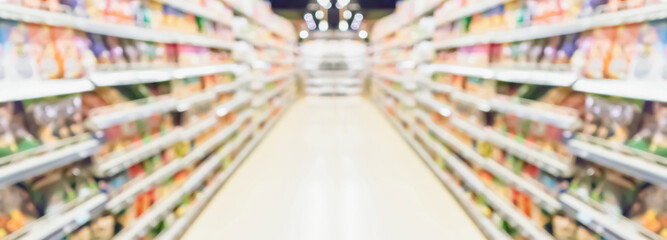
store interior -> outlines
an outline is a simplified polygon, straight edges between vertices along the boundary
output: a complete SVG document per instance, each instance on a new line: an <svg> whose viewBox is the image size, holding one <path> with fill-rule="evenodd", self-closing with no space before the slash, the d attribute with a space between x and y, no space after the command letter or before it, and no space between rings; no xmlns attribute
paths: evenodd
<svg viewBox="0 0 667 240"><path fill-rule="evenodd" d="M657 0L211 0L0 0L0 240L212 239L462 239L651 240L667 238L667 1Z"/></svg>

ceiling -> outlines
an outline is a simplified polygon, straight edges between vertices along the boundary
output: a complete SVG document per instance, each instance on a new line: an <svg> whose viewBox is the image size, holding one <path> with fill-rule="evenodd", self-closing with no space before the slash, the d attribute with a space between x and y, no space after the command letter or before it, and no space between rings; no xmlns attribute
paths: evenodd
<svg viewBox="0 0 667 240"><path fill-rule="evenodd" d="M316 1L312 0L270 0L274 12L288 19L295 20L302 19L307 4ZM380 18L390 14L394 10L397 0L352 0L352 2L358 2L365 14L366 19L371 20ZM335 4L335 0L330 1Z"/></svg>
<svg viewBox="0 0 667 240"><path fill-rule="evenodd" d="M394 9L396 4L397 0L356 0L360 4L362 8L366 10L381 9ZM273 9L305 9L306 5L312 0L270 0L272 5Z"/></svg>

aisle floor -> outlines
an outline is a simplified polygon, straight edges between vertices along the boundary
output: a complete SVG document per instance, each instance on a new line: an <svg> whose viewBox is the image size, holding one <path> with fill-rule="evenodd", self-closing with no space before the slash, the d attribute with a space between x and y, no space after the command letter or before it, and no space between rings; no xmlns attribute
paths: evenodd
<svg viewBox="0 0 667 240"><path fill-rule="evenodd" d="M332 98L328 97L308 97L298 101L293 106L218 193L186 233L183 239L401 239L462 239L470 240L485 239L453 197L371 102L361 97Z"/></svg>

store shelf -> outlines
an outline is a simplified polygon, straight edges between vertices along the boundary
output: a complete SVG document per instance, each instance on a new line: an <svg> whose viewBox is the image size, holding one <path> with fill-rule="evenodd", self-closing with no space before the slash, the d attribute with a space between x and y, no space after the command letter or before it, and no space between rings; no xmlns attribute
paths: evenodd
<svg viewBox="0 0 667 240"><path fill-rule="evenodd" d="M253 107L257 107L262 105L266 103L271 99L282 93L288 89L293 85L296 80L289 80L291 81L284 82L272 90L268 91L254 99L253 98L252 105Z"/></svg>
<svg viewBox="0 0 667 240"><path fill-rule="evenodd" d="M425 86L431 90L438 92L446 93L450 95L453 101L459 102L476 106L478 110L485 112L491 111L491 107L489 101L487 100L471 94L463 92L449 85L428 80L420 80L419 83Z"/></svg>
<svg viewBox="0 0 667 240"><path fill-rule="evenodd" d="M230 27L231 27L231 23L226 22L221 20L221 17L217 15L218 13L209 10L205 7L191 1L183 0L157 0L157 1L168 5L172 7L180 10L184 12L190 13L224 25Z"/></svg>
<svg viewBox="0 0 667 240"><path fill-rule="evenodd" d="M0 81L0 102L5 102L31 99L69 94L80 93L94 90L95 86L91 82L86 79L54 79L52 80L40 80L36 81L24 80L16 80ZM2 4L0 4L0 8L2 8Z"/></svg>
<svg viewBox="0 0 667 240"><path fill-rule="evenodd" d="M173 79L172 71L169 69L151 69L149 70L136 70L114 71L99 71L91 74L90 79L94 85L99 87L110 86L130 85L148 83L167 81Z"/></svg>
<svg viewBox="0 0 667 240"><path fill-rule="evenodd" d="M606 95L616 96L635 99L663 102L667 102L667 95L664 90L667 89L667 82L657 80L653 81L641 81L619 80L586 79L580 79L574 84L573 89L577 91L599 94Z"/></svg>
<svg viewBox="0 0 667 240"><path fill-rule="evenodd" d="M114 239L122 240L129 239L137 239L144 235L151 227L155 226L177 206L183 196L192 192L194 188L201 185L207 176L209 176L218 166L225 156L220 154L215 154L206 160L190 176L180 188L173 192L167 197L153 205L148 211L144 213L119 233L114 236Z"/></svg>
<svg viewBox="0 0 667 240"><path fill-rule="evenodd" d="M143 179L137 182L133 182L129 187L113 198L106 204L105 208L113 213L121 212L126 206L134 202L136 196L148 191L153 187L163 182L167 179L173 176L176 172L180 171L183 167L182 163L179 158L171 162L167 165L162 167Z"/></svg>
<svg viewBox="0 0 667 240"><path fill-rule="evenodd" d="M600 27L613 26L630 23L644 22L652 20L665 18L667 10L667 4L661 3L659 4L648 4L644 7L619 11L599 14L588 17L564 21L559 23L534 26L511 30L491 32L483 34L469 35L454 38L433 43L435 49L450 48L472 45L491 43L499 43L521 41L544 38L569 34L580 32Z"/></svg>
<svg viewBox="0 0 667 240"><path fill-rule="evenodd" d="M427 106L436 112L443 116L448 117L452 115L452 111L451 107L439 102L432 97L431 95L427 94L417 94L416 97L417 101Z"/></svg>
<svg viewBox="0 0 667 240"><path fill-rule="evenodd" d="M378 77L384 80L388 80L393 82L400 83L402 84L406 82L406 76L404 76L396 74L387 73L375 70L373 70L372 73Z"/></svg>
<svg viewBox="0 0 667 240"><path fill-rule="evenodd" d="M457 20L466 17L489 10L504 3L511 1L509 0L483 0L481 1L469 3L469 5L459 9L453 9L451 13L447 14L447 16L441 20L436 23L436 26L440 26Z"/></svg>
<svg viewBox="0 0 667 240"><path fill-rule="evenodd" d="M510 113L515 115L521 118L544 123L552 125L565 130L577 130L582 124L577 114L578 114L576 110L558 106L550 105L544 106L552 109L552 111L536 106L532 106L529 101L522 99L495 98L491 100L492 107L495 111L507 114ZM562 114L556 111L560 110L563 112L572 112L574 115ZM545 103L535 102L535 105L539 104L546 105Z"/></svg>
<svg viewBox="0 0 667 240"><path fill-rule="evenodd" d="M215 116L200 120L192 124L187 128L183 130L181 136L181 140L186 141L193 139L198 136L203 132L211 128L217 124L218 124L218 118Z"/></svg>
<svg viewBox="0 0 667 240"><path fill-rule="evenodd" d="M596 232L606 239L630 239L634 240L649 239L639 233L632 225L627 223L630 220L623 221L621 216L615 216L602 213L584 203L573 196L568 194L562 194L559 198L563 205L566 213L576 219L580 223L586 226L590 229Z"/></svg>
<svg viewBox="0 0 667 240"><path fill-rule="evenodd" d="M111 153L111 157L98 165L95 170L95 175L99 177L111 177L128 168L138 163L143 161L152 156L157 154L166 148L182 140L181 138L182 130L180 129L176 129L154 140L137 148L118 155Z"/></svg>
<svg viewBox="0 0 667 240"><path fill-rule="evenodd" d="M214 38L210 38L205 36L158 30L139 27L128 25L124 25L109 23L100 20L77 16L69 14L54 12L24 7L17 4L0 4L0 18L40 24L44 24L52 26L67 27L91 33L113 36L123 38L155 42L191 44L206 47L226 49L233 49L233 42L222 41Z"/></svg>
<svg viewBox="0 0 667 240"><path fill-rule="evenodd" d="M478 210L479 208L475 206L470 198L461 187L457 185L455 181L436 164L428 153L406 132L403 129L398 122L381 107L381 104L378 103L380 110L392 124L394 127L409 144L418 154L426 164L430 167L433 172L449 190L477 225L489 239L500 240L507 240L511 239L508 235L504 233L487 218L482 215ZM428 138L425 138L421 135L424 141L428 141ZM428 145L433 146L433 144L429 144Z"/></svg>
<svg viewBox="0 0 667 240"><path fill-rule="evenodd" d="M362 84L362 80L358 78L312 78L306 80L306 84L309 85L339 85L337 86L344 85L360 85Z"/></svg>
<svg viewBox="0 0 667 240"><path fill-rule="evenodd" d="M543 85L554 86L571 86L578 78L577 74L573 71L563 71L541 70L510 69L497 68L494 78L500 81L509 82Z"/></svg>
<svg viewBox="0 0 667 240"><path fill-rule="evenodd" d="M496 70L495 72L494 69L486 67L460 66L462 65L437 64L431 64L426 68L433 72L442 72L473 77L486 78L484 79L494 78L496 74Z"/></svg>
<svg viewBox="0 0 667 240"><path fill-rule="evenodd" d="M240 129L244 122L245 122L253 116L251 110L247 110L239 114L234 123L229 126L218 132L207 140L204 143L197 147L185 157L182 160L184 165L189 165L206 156L218 146L230 137L236 132Z"/></svg>
<svg viewBox="0 0 667 240"><path fill-rule="evenodd" d="M71 233L90 221L93 218L101 214L104 209L104 204L107 202L108 198L105 194L98 194L75 208L63 214L48 219L39 226L33 227L29 233L28 233L20 239L29 240L58 239L64 239L67 234Z"/></svg>
<svg viewBox="0 0 667 240"><path fill-rule="evenodd" d="M94 139L89 140L85 140L47 153L39 156L30 157L8 165L0 167L0 187L2 187L23 181L48 172L54 169L68 165L72 163L88 157L92 155L98 151L100 144L99 140Z"/></svg>
<svg viewBox="0 0 667 240"><path fill-rule="evenodd" d="M451 118L450 121L451 124L460 130L465 132L471 137L480 141L485 141L487 136L486 132L484 129L469 123L462 119L458 118Z"/></svg>
<svg viewBox="0 0 667 240"><path fill-rule="evenodd" d="M144 104L139 104L136 106L124 108L125 109L110 112L105 114L91 117L86 123L87 127L93 130L101 130L123 123L147 118L154 114L160 114L172 111L177 108L178 101L170 97L158 97L156 98L152 98L140 100L140 101L149 102ZM117 106L112 106L106 108L112 109ZM123 103L122 105L131 103Z"/></svg>
<svg viewBox="0 0 667 240"><path fill-rule="evenodd" d="M512 225L518 228L522 235L526 236L532 239L554 239L545 230L541 229L513 206L487 188L483 184L468 167L457 158L450 154L441 157L443 157L451 168L462 178L464 183L476 192L484 197L497 213Z"/></svg>
<svg viewBox="0 0 667 240"><path fill-rule="evenodd" d="M196 218L205 208L207 204L213 197L216 193L228 179L231 173L235 171L239 164L246 158L253 148L257 146L261 140L265 137L268 132L276 123L281 117L285 110L283 110L273 120L249 143L247 147L242 150L238 156L234 159L233 163L228 166L227 169L234 168L226 174L224 172L215 177L211 184L200 194L198 196L195 203L188 209L186 214L175 221L171 227L156 237L157 240L167 240L178 239L186 230Z"/></svg>
<svg viewBox="0 0 667 240"><path fill-rule="evenodd" d="M273 82L287 78L292 76L297 72L293 70L292 70L284 72L278 73L277 73L267 76L262 79L262 82L266 83Z"/></svg>
<svg viewBox="0 0 667 240"><path fill-rule="evenodd" d="M172 176L177 172L187 166L186 162L182 159L176 159L143 179L134 183L128 188L121 193L111 199L106 205L106 209L116 213L122 211L126 205L134 201L135 197L140 194L147 191L155 185L160 183ZM210 118L182 131L182 136L181 140L186 141L193 139L203 131L208 129L217 123L217 118ZM191 159L186 157L185 159Z"/></svg>
<svg viewBox="0 0 667 240"><path fill-rule="evenodd" d="M377 36L373 36L373 41L378 41L393 33L414 22L417 21L423 17L427 14L431 12L437 7L441 5L444 1L445 0L439 0L434 2L435 3L431 6L423 7L424 10L422 12L416 13L412 17L408 18L398 18L402 21L394 24L392 26L396 26L391 29L382 33L381 35Z"/></svg>
<svg viewBox="0 0 667 240"><path fill-rule="evenodd" d="M578 78L575 72L567 71L532 70L520 69L499 68L487 67L483 67L467 66L444 64L432 64L427 68L431 71L436 72L444 72L459 75L489 79L494 79L505 82L509 82L541 85L554 86L571 86Z"/></svg>
<svg viewBox="0 0 667 240"><path fill-rule="evenodd" d="M214 86L214 87L210 90L216 93L231 92L237 90L238 90L243 87L250 82L248 79L242 78L240 79L236 79L235 81Z"/></svg>
<svg viewBox="0 0 667 240"><path fill-rule="evenodd" d="M568 142L569 149L576 155L579 157L613 169L622 173L627 174L641 180L649 182L663 187L667 187L667 167L650 162L638 157L629 156L606 148L579 140L573 139Z"/></svg>
<svg viewBox="0 0 667 240"><path fill-rule="evenodd" d="M492 160L487 159L478 154L475 150L468 146L446 131L437 126L422 112L417 112L416 114L426 125L430 131L434 133L443 141L455 151L460 154L463 158L473 162L480 167L485 169L506 183L512 185L518 190L532 196L535 203L541 206L547 211L552 213L561 209L561 204L553 197L549 195L541 189L518 176L511 171ZM462 127L468 129L473 129L474 127L459 120L460 125L466 125Z"/></svg>
<svg viewBox="0 0 667 240"><path fill-rule="evenodd" d="M199 66L191 67L183 67L173 70L172 74L175 79L203 76L216 74L229 72L233 73L237 73L241 68L236 64L218 64L216 65Z"/></svg>
<svg viewBox="0 0 667 240"><path fill-rule="evenodd" d="M251 101L252 95L250 94L241 93L239 94L238 94L231 100L222 104L215 109L217 116L222 117L233 111L239 107Z"/></svg>
<svg viewBox="0 0 667 240"><path fill-rule="evenodd" d="M139 238L150 228L158 224L160 220L167 216L180 201L183 196L195 191L197 187L201 186L204 181L212 172L216 170L224 158L233 150L229 145L220 152L213 155L204 161L177 191L175 191L165 199L157 203L152 207L138 219L114 237L114 239L135 239ZM223 170L222 174L226 173L231 174L235 167L230 166ZM238 144L234 144L244 140L240 138L229 144L233 144L235 148L239 146ZM253 129L249 129L246 131L250 131Z"/></svg>
<svg viewBox="0 0 667 240"><path fill-rule="evenodd" d="M190 109L191 107L200 105L208 103L212 103L217 99L217 95L215 92L211 91L204 91L184 99L180 100L176 109L179 112L184 112Z"/></svg>
<svg viewBox="0 0 667 240"><path fill-rule="evenodd" d="M253 126L248 128L238 137L233 141L224 146L222 150L205 160L180 188L163 200L159 202L137 220L127 229L116 235L113 239L135 239L140 237L151 227L155 226L160 220L167 216L180 201L181 197L194 191L200 186L211 173L217 169L223 159L243 144L248 137L253 136L258 126L261 121L256 121ZM242 161L259 142L266 132L264 130L261 135L255 136L251 142L245 146L231 164L222 171L218 177L224 178L223 183L231 175ZM264 129L268 132L268 127Z"/></svg>
<svg viewBox="0 0 667 240"><path fill-rule="evenodd" d="M528 162L549 173L557 177L567 177L571 176L573 171L570 166L560 161L557 157L553 157L538 151L530 148L491 129L486 129L487 136L487 140L497 146L504 149L511 154L516 156L527 162Z"/></svg>
<svg viewBox="0 0 667 240"><path fill-rule="evenodd" d="M99 87L108 86L130 85L148 83L168 81L168 80L185 78L203 76L227 72L234 72L238 71L238 66L235 64L220 64L216 65L212 65L193 67L168 68L158 69L131 70L113 71L98 71L91 74L90 79L94 85Z"/></svg>

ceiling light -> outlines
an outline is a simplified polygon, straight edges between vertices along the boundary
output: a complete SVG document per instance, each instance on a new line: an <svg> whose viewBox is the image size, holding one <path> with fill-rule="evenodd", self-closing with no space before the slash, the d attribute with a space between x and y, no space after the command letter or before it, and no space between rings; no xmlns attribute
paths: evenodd
<svg viewBox="0 0 667 240"><path fill-rule="evenodd" d="M340 23L339 21L339 26L338 26L340 31L347 31L349 29L349 25L347 21L341 21Z"/></svg>
<svg viewBox="0 0 667 240"><path fill-rule="evenodd" d="M360 19L358 20L363 20L363 15L360 13L356 13L358 14L355 14L354 18L355 20Z"/></svg>
<svg viewBox="0 0 667 240"><path fill-rule="evenodd" d="M352 16L352 12L349 10L345 10L343 13L343 17L347 20L349 20Z"/></svg>
<svg viewBox="0 0 667 240"><path fill-rule="evenodd" d="M313 15L310 13L308 13L304 15L304 20L308 21L312 21L313 19Z"/></svg>
<svg viewBox="0 0 667 240"><path fill-rule="evenodd" d="M330 0L317 0L318 4L323 7L327 7L326 6L331 4Z"/></svg>
<svg viewBox="0 0 667 240"><path fill-rule="evenodd" d="M348 3L349 5L350 1L351 0L338 0L337 3L338 4L342 5L341 6L341 8L347 6Z"/></svg>
<svg viewBox="0 0 667 240"><path fill-rule="evenodd" d="M369 36L368 35L367 31L363 30L360 30L358 34L360 38L365 39Z"/></svg>
<svg viewBox="0 0 667 240"><path fill-rule="evenodd" d="M360 26L358 23L352 23L351 27L353 31L354 30L358 30Z"/></svg>
<svg viewBox="0 0 667 240"><path fill-rule="evenodd" d="M318 10L317 12L316 10L315 17L319 20L323 19L324 15L324 12L322 10Z"/></svg>
<svg viewBox="0 0 667 240"><path fill-rule="evenodd" d="M305 30L302 30L299 34L300 38L304 39L308 38L309 34L309 32Z"/></svg>
<svg viewBox="0 0 667 240"><path fill-rule="evenodd" d="M320 31L327 31L329 27L329 25L327 21L322 21L319 23L319 27L318 27Z"/></svg>
<svg viewBox="0 0 667 240"><path fill-rule="evenodd" d="M328 2L327 4L323 6L324 8L329 9L333 6L332 5L331 2Z"/></svg>
<svg viewBox="0 0 667 240"><path fill-rule="evenodd" d="M314 30L318 27L317 26L315 23L311 22L310 24L309 22L307 26L309 30Z"/></svg>

